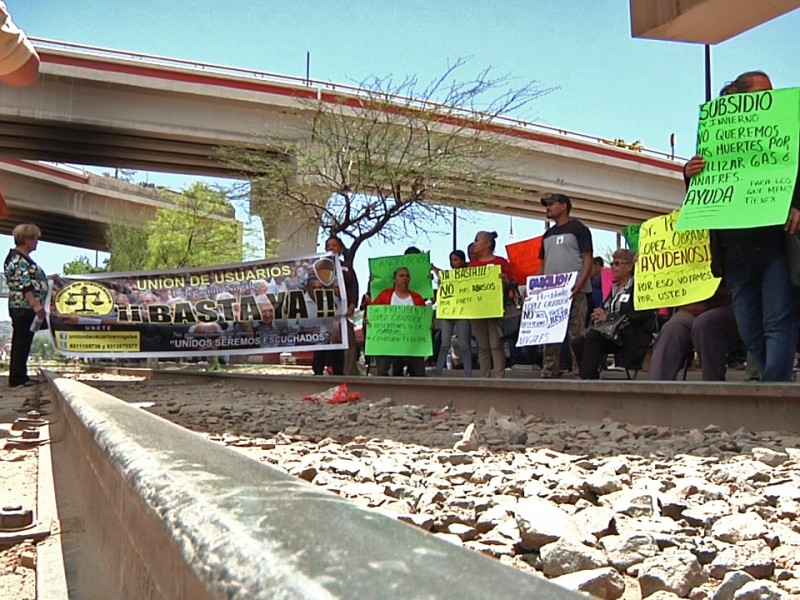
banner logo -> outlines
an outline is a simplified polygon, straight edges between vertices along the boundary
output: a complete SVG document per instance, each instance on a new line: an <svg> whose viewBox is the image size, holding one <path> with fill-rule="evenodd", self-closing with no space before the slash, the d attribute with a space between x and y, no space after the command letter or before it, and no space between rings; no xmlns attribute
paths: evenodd
<svg viewBox="0 0 800 600"><path fill-rule="evenodd" d="M313 263L313 270L322 284L327 287L333 283L336 275L335 266L333 262L330 258L322 258Z"/></svg>
<svg viewBox="0 0 800 600"><path fill-rule="evenodd" d="M67 315L94 316L104 316L110 314L114 309L114 301L112 295L103 285L90 281L80 281L69 284L57 293L55 300L56 306L60 314Z"/></svg>

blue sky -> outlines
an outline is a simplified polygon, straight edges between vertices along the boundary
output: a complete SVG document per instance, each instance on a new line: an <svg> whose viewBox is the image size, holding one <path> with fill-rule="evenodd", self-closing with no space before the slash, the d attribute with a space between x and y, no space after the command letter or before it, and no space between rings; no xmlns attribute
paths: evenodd
<svg viewBox="0 0 800 600"><path fill-rule="evenodd" d="M473 57L466 72L492 66L498 74L508 74L520 81L539 80L543 87L557 88L518 117L595 136L641 142L648 148L669 152L669 134L676 133L678 155L689 156L693 152L698 106L704 99L704 53L701 45L632 39L627 0L446 1L351 1L193 0L82 0L78 2L35 0L5 0L14 19L30 36L304 77L307 51L311 53L311 77L345 83L362 81L373 75L402 77L413 73L424 83L442 73L447 63L461 57ZM776 87L797 87L796 58L800 53L800 11L795 11L712 48L712 78L714 94L726 82L745 70L762 69L770 74ZM48 272L58 271L71 251L42 244L36 256ZM517 241L542 233L544 225L514 218L514 230ZM434 263L445 265L448 245L440 240L409 240L434 251ZM508 241L509 217L490 219L502 242ZM460 245L470 237L487 224L464 223L459 226ZM594 243L601 248L615 243L613 234L597 234Z"/></svg>

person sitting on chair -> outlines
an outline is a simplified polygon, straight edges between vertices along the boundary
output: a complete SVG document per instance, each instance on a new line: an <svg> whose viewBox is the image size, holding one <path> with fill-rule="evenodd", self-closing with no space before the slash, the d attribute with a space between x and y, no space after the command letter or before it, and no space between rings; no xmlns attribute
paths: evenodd
<svg viewBox="0 0 800 600"><path fill-rule="evenodd" d="M740 339L729 292L724 286L720 286L714 296L707 300L679 307L661 329L654 346L648 377L651 381L666 380L675 380L682 366L686 363L688 353L693 349L697 352L700 362L703 381L725 381L726 377L728 348Z"/></svg>
<svg viewBox="0 0 800 600"><path fill-rule="evenodd" d="M584 334L572 338L571 345L579 365L579 375L581 379L598 379L603 362L609 353L620 353L624 368L637 370L641 368L646 351L652 340L652 334L655 317L655 311L635 311L633 303L634 277L634 253L628 249L618 249L614 254L611 266L615 281L610 294L601 307L593 310L591 324ZM621 323L614 328L613 323Z"/></svg>

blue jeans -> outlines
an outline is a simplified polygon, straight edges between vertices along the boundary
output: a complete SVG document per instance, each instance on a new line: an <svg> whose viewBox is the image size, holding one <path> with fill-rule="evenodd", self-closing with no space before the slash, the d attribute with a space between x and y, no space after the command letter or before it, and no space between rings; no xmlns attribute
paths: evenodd
<svg viewBox="0 0 800 600"><path fill-rule="evenodd" d="M464 374L467 378L472 376L471 344L471 330L469 321L464 319L458 320L453 320L441 319L440 326L441 344L434 373L438 376L442 376L446 361L447 356L450 352L453 329L455 328L457 334L461 359L464 367Z"/></svg>
<svg viewBox="0 0 800 600"><path fill-rule="evenodd" d="M800 299L798 290L790 284L787 259L783 252L761 252L759 248L727 247L724 256L724 266L725 282L732 295L734 311L739 330L748 351L754 356L763 381L791 381L798 331L798 303Z"/></svg>

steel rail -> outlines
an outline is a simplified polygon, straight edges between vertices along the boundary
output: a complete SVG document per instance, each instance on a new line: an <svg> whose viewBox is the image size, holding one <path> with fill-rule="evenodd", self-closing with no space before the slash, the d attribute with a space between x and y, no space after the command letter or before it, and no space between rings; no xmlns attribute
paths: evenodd
<svg viewBox="0 0 800 600"><path fill-rule="evenodd" d="M54 401L50 423L55 498L45 512L57 516L60 546L57 551L65 566L65 582L55 577L53 596L76 598L110 597L117 598L473 598L494 597L556 599L582 597L478 554L451 545L404 524L358 508L348 502L81 383L46 372ZM181 381L236 382L237 388L252 386L255 390L298 395L321 391L342 381L369 399L391 396L397 403L423 404L430 407L487 412L490 408L595 423L607 418L622 422L702 429L712 423L722 428L800 432L800 388L795 384L737 384L559 381L357 377L347 378L111 367L99 371L146 376L167 384ZM49 560L43 553L39 568L46 575Z"/></svg>
<svg viewBox="0 0 800 600"><path fill-rule="evenodd" d="M70 598L165 599L354 598L535 598L543 600L579 599L585 597L481 555L455 546L408 525L361 508L334 495L195 434L86 385L45 372L53 391L57 418L53 424L56 498Z"/></svg>
<svg viewBox="0 0 800 600"><path fill-rule="evenodd" d="M472 410L485 414L492 408L504 413L544 416L555 419L599 423L606 419L637 425L652 425L676 428L702 429L711 424L728 431L744 428L754 431L780 431L800 433L800 386L795 383L713 382L654 382L618 379L597 381L565 380L451 378L321 377L290 375L261 375L221 371L157 370L132 369L126 371L164 379L185 377L208 378L217 381L236 380L237 385L250 385L258 389L299 396L320 392L344 381L351 389L360 391L365 398L377 400L389 396L397 403L420 404L437 410L449 406L458 411Z"/></svg>

